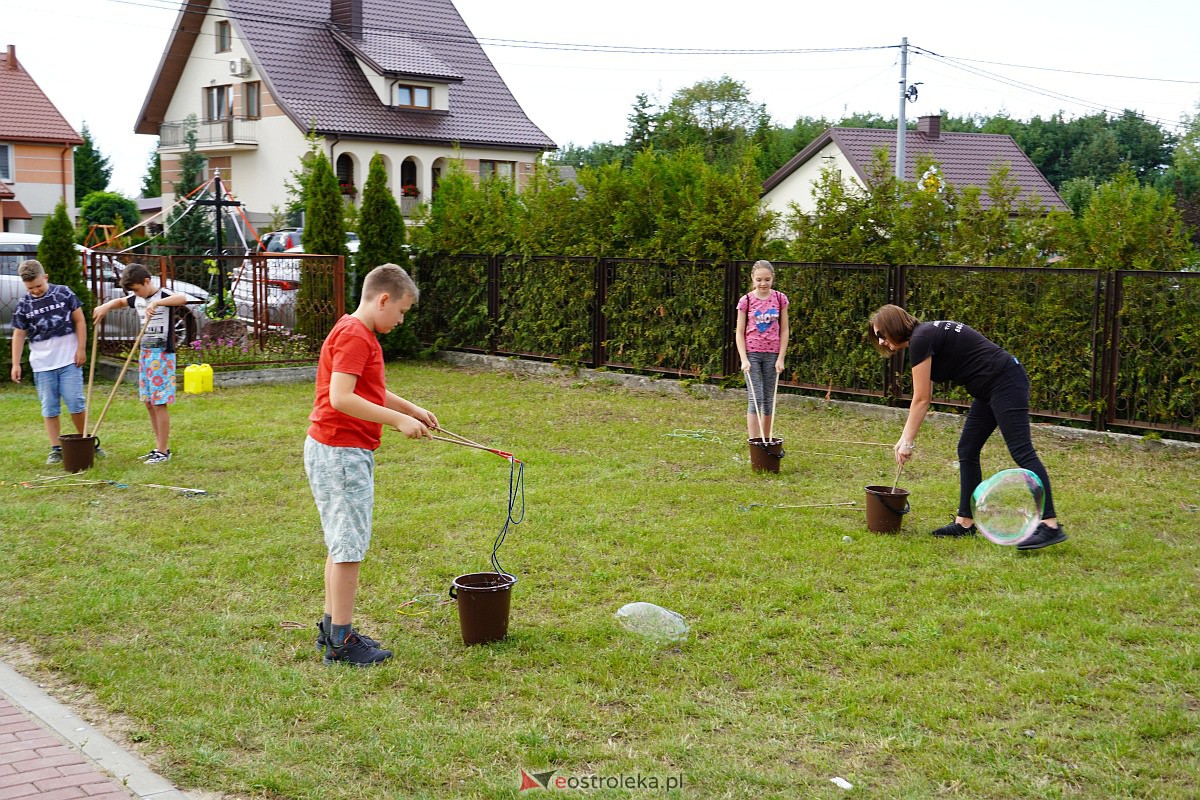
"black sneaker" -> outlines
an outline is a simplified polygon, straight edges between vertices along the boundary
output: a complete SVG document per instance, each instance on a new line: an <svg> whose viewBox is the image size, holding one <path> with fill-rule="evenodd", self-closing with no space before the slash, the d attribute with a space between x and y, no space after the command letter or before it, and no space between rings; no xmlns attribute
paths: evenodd
<svg viewBox="0 0 1200 800"><path fill-rule="evenodd" d="M1028 550L1039 549L1066 541L1067 537L1061 525L1054 529L1044 523L1040 523L1038 527L1030 537L1016 545L1018 550Z"/></svg>
<svg viewBox="0 0 1200 800"><path fill-rule="evenodd" d="M961 525L953 520L950 524L939 528L931 532L934 537L959 537L972 536L977 533L977 527L973 524L968 528Z"/></svg>
<svg viewBox="0 0 1200 800"><path fill-rule="evenodd" d="M392 657L392 651L367 644L358 634L352 632L345 641L342 647L335 648L327 644L324 655L324 664L345 663L361 667L371 666Z"/></svg>
<svg viewBox="0 0 1200 800"><path fill-rule="evenodd" d="M315 643L315 648L319 651L325 650L328 645L328 639L329 631L325 628L323 618L316 623L318 630L318 634ZM357 635L365 644L371 647L378 647L381 643L363 634L352 627L351 634Z"/></svg>

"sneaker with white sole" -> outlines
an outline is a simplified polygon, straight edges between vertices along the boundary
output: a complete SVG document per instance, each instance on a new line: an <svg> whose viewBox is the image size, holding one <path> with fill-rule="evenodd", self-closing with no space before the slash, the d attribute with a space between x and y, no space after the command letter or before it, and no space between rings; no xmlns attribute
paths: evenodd
<svg viewBox="0 0 1200 800"><path fill-rule="evenodd" d="M165 452L153 450L143 458L144 464L158 464L167 462L171 459L172 453L170 449Z"/></svg>
<svg viewBox="0 0 1200 800"><path fill-rule="evenodd" d="M61 446L52 446L45 463L48 465L60 464L63 460Z"/></svg>

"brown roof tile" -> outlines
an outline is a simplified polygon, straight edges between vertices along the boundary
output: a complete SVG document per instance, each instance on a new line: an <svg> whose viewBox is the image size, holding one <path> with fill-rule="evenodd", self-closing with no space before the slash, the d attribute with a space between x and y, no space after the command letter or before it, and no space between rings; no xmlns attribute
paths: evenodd
<svg viewBox="0 0 1200 800"><path fill-rule="evenodd" d="M449 83L449 113L398 109L382 105L349 50L350 41L330 25L330 0L228 0L230 17L274 99L303 131L314 124L319 133L391 140L488 145L535 150L555 148L554 142L529 120L450 0L363 0L363 39L351 43L388 73L438 79ZM179 76L165 70L176 43L173 38L139 120L138 132L157 132L156 110L167 106L158 93L172 94ZM190 46L183 35L179 46Z"/></svg>
<svg viewBox="0 0 1200 800"><path fill-rule="evenodd" d="M21 65L16 57L15 46L9 45L5 52L0 53L0 98L4 99L0 107L0 139L12 141L82 144L83 140Z"/></svg>
<svg viewBox="0 0 1200 800"><path fill-rule="evenodd" d="M914 131L908 131L905 142L905 176L913 180L918 159L926 155L939 163L941 176L949 185L959 188L974 186L983 189L979 202L985 210L993 204L986 191L993 167L1008 166L1011 179L1019 188L1018 202L1026 201L1036 194L1044 207L1050 210L1070 211L1068 206L1010 135L942 131L936 138ZM831 142L835 143L853 166L860 182L867 183L867 168L880 148L887 149L889 163L895 164L896 134L895 130L834 127L829 129L764 182L764 193L774 187L817 152Z"/></svg>

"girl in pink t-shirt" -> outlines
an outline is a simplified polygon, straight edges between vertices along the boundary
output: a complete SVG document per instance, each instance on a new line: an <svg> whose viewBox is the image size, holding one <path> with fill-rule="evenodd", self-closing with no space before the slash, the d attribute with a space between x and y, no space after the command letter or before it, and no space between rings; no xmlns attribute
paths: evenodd
<svg viewBox="0 0 1200 800"><path fill-rule="evenodd" d="M739 300L736 340L741 362L741 370L745 373L748 387L754 391L748 398L747 423L748 436L752 439L770 435L774 398L778 376L784 369L784 358L788 344L789 330L787 307L790 301L783 293L773 289L774 267L769 261L761 260L755 263L751 271L752 289Z"/></svg>

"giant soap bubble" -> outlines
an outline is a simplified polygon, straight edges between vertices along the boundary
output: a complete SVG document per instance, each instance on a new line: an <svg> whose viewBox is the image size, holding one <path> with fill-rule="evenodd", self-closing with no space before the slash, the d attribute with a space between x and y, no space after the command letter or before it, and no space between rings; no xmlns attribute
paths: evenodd
<svg viewBox="0 0 1200 800"><path fill-rule="evenodd" d="M1030 536L1037 529L1043 511L1045 490L1037 475L1026 469L1015 468L1001 471L980 483L973 492L971 502L972 516L979 529L988 540L1001 545L1016 545Z"/></svg>

